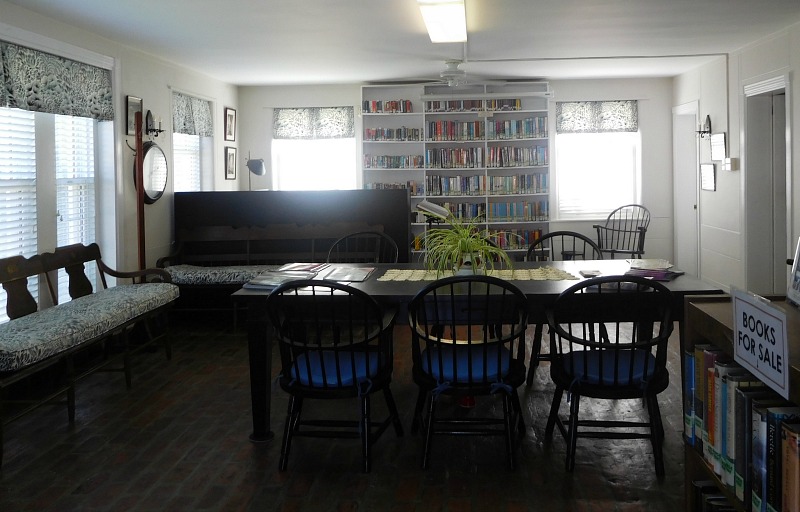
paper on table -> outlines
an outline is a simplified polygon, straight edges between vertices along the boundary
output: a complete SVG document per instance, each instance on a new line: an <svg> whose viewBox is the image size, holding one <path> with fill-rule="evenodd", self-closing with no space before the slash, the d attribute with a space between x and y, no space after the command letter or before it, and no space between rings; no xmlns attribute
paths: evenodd
<svg viewBox="0 0 800 512"><path fill-rule="evenodd" d="M334 267L322 278L325 280L330 280L350 282L360 282L366 280L367 278L375 269L374 267Z"/></svg>
<svg viewBox="0 0 800 512"><path fill-rule="evenodd" d="M308 279L312 279L316 276L316 272L304 271L283 271L277 270L265 272L245 283L242 287L249 289L257 289L268 290L273 289L283 283L295 280Z"/></svg>
<svg viewBox="0 0 800 512"><path fill-rule="evenodd" d="M661 270L669 269L673 266L670 262L664 259L630 259L626 261L630 263L630 269L638 269Z"/></svg>

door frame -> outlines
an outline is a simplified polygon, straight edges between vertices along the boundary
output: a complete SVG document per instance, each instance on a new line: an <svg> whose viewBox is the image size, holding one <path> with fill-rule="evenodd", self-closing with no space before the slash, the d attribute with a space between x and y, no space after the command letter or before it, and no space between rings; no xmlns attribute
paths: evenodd
<svg viewBox="0 0 800 512"><path fill-rule="evenodd" d="M673 262L678 263L678 250L682 245L678 239L678 197L683 195L686 188L686 183L678 183L678 163L680 159L677 153L679 145L677 137L691 137L695 140L693 156L694 160L694 173L693 187L689 194L693 196L695 214L693 240L683 240L689 244L694 244L694 266L697 278L702 275L700 252L701 243L700 226L699 163L699 142L694 131L689 134L677 133L678 123L676 119L679 116L691 116L693 120L691 127L699 126L699 102L696 100L673 107L672 111L673 121L673 225Z"/></svg>

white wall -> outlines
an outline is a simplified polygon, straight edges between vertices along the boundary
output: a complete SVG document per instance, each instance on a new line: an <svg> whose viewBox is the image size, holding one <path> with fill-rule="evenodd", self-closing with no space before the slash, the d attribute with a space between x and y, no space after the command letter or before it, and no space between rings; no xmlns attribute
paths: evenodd
<svg viewBox="0 0 800 512"><path fill-rule="evenodd" d="M788 73L792 84L786 92L790 103L789 159L786 166L791 170L792 184L787 214L791 227L791 240L796 241L800 233L800 201L798 156L800 152L800 138L794 135L800 132L800 106L795 99L800 93L800 82L794 75L800 64L800 24L787 29L732 53L728 59L722 58L675 79L673 104L678 105L697 99L701 118L707 114L711 116L713 132L726 132L729 156L738 160L740 171L717 171L717 191L700 191L700 277L725 289L732 285L744 288L746 281L746 267L745 250L748 243L745 230L745 209L760 207L748 202L743 185L748 168L742 151L744 107L743 86ZM700 145L700 163L710 162L710 148L704 139Z"/></svg>
<svg viewBox="0 0 800 512"><path fill-rule="evenodd" d="M645 249L647 258L661 258L672 260L673 255L672 226L672 140L671 136L672 80L667 78L642 79L569 80L555 80L550 82L554 97L551 102L550 116L554 118L556 101L592 101L637 99L639 109L639 125L642 138L642 204L650 210L652 218L646 237ZM551 231L564 229L583 233L594 239L596 235L591 225L606 219L597 219L593 221L551 221ZM558 173L558 163L554 160L551 171Z"/></svg>
<svg viewBox="0 0 800 512"><path fill-rule="evenodd" d="M341 85L274 86L270 87L248 86L239 87L239 96L238 101L240 108L237 114L242 136L239 145L243 163L249 151L252 158L264 158L268 173L264 176L252 176L252 190L271 188L271 149L273 118L272 108L316 107L352 106L358 115L361 104L361 86L357 84ZM356 114L355 123L356 138L360 141L362 130L361 118ZM248 176L245 168L240 178L241 188L246 191L248 184ZM357 162L361 161L361 147L360 142L357 146L358 155ZM361 186L361 174L357 169L359 176L359 186Z"/></svg>
<svg viewBox="0 0 800 512"><path fill-rule="evenodd" d="M114 83L115 103L115 155L117 210L121 221L117 245L119 252L118 261L109 263L123 270L137 268L138 262L136 207L136 192L133 180L134 153L126 146L126 141L134 147L134 137L125 135L125 95L142 97L144 111L151 110L154 116L162 118L166 132L153 139L164 151L170 161L170 179L164 196L153 205L145 205L145 225L147 266L154 266L157 258L167 254L172 236L172 208L171 115L171 88L211 100L214 105L215 139L215 189L222 190L239 188L238 182L224 180L223 149L225 145L237 146L236 142L223 142L223 107L236 107L237 93L236 87L121 45L115 42L40 15L0 0L0 10L4 24L98 53L115 59ZM244 173L238 172L237 176L240 180ZM109 214L104 210L101 215Z"/></svg>

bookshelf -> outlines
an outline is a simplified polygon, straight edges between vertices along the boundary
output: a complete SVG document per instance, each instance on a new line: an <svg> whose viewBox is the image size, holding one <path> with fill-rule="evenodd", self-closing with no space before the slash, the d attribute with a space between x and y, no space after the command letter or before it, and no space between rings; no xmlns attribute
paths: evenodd
<svg viewBox="0 0 800 512"><path fill-rule="evenodd" d="M522 259L530 241L547 232L549 223L550 157L548 103L551 93L546 81L452 87L431 84L375 85L362 87L363 159L363 180L365 188L409 188L411 200L410 226L413 240L417 240L428 227L425 217L417 213L416 204L425 200L441 205L460 217L483 217L481 225L491 233L499 233L496 242L508 251L512 258ZM412 252L420 256L419 246L412 242ZM517 236L502 236L511 232Z"/></svg>
<svg viewBox="0 0 800 512"><path fill-rule="evenodd" d="M681 348L683 353L694 350L697 345L708 344L721 349L721 353L733 360L734 349L733 340L734 332L732 303L728 295L686 297L685 343ZM684 438L685 482L685 499L687 511L700 511L695 502L695 481L710 481L723 496L739 511L750 511L750 503L737 498L735 490L718 475L699 449ZM774 305L786 311L789 342L789 400L795 404L800 404L800 311L783 300L772 300ZM687 413L687 396L685 380L683 390L684 406L684 414ZM687 370L685 359L682 363L682 374L685 378Z"/></svg>

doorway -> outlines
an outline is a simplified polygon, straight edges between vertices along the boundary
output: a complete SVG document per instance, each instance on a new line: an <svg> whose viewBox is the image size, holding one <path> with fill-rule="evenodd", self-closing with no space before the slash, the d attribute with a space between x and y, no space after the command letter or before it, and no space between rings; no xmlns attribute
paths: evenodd
<svg viewBox="0 0 800 512"><path fill-rule="evenodd" d="M745 87L744 106L745 117L744 130L743 195L745 258L745 282L748 291L764 295L786 293L790 269L786 263L787 258L793 257L793 250L791 246L790 203L788 199L791 189L791 172L787 165L787 119L786 104L787 77L781 77Z"/></svg>
<svg viewBox="0 0 800 512"><path fill-rule="evenodd" d="M700 276L699 243L698 177L698 146L696 130L698 123L698 106L697 101L673 107L673 245L674 249L673 262L675 266L689 275Z"/></svg>

